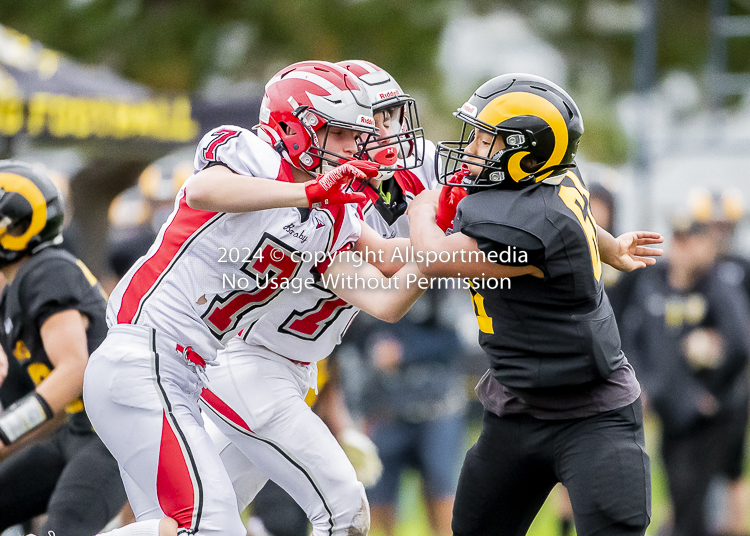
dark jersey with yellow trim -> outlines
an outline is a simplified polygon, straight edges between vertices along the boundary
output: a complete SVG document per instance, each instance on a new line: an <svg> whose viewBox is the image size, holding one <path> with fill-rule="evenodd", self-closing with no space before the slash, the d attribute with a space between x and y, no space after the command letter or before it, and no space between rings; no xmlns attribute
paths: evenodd
<svg viewBox="0 0 750 536"><path fill-rule="evenodd" d="M27 393L47 377L53 368L42 343L40 329L46 320L56 313L72 309L77 310L88 318L87 339L89 354L101 344L107 333L105 295L96 279L82 262L61 248L49 247L30 257L20 268L11 285L3 289L0 305L2 328L0 332L0 342L9 359L15 359L25 374L15 375L18 382L25 382L21 395ZM70 404L66 410L70 415L69 422L75 429L91 430L80 399Z"/></svg>
<svg viewBox="0 0 750 536"><path fill-rule="evenodd" d="M490 358L493 374L499 383L512 389L531 389L581 385L606 379L627 363L620 347L620 338L612 310L602 284L596 225L589 208L589 195L577 171L571 170L556 184L542 182L519 190L485 190L470 195L459 204L455 228L476 240L482 252L506 252L504 264L533 264L543 271L544 279L526 275L513 278L509 287L491 289L486 285L471 289L480 328L479 342Z"/></svg>

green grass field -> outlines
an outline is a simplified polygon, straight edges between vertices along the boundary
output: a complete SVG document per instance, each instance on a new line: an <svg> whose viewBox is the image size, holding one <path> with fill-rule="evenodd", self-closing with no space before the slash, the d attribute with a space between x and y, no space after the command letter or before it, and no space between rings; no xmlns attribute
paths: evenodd
<svg viewBox="0 0 750 536"><path fill-rule="evenodd" d="M416 471L405 473L399 495L397 536L431 536L424 505L421 496L420 481ZM659 437L658 423L652 418L646 418L646 432L647 450L651 458L652 468L652 493L653 497L652 514L652 522L647 534L656 534L657 529L668 514L668 491L660 460L657 454ZM558 536L557 525L552 500L548 500L537 516L529 532L529 536ZM470 427L467 436L467 448L475 442L480 430L480 423L473 423ZM371 536L383 536L377 530L371 530Z"/></svg>

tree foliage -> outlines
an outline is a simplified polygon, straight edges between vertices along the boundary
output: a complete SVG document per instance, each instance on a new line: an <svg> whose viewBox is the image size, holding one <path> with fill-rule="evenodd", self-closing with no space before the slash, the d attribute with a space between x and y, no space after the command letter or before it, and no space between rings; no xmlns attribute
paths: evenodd
<svg viewBox="0 0 750 536"><path fill-rule="evenodd" d="M428 0L379 0L361 1L339 0L210 0L60 0L0 0L0 22L43 42L47 46L67 53L80 60L107 63L125 76L159 89L186 91L194 90L210 75L219 74L235 78L249 77L265 80L278 68L294 61L315 58L336 61L346 59L365 58L382 65L407 86L427 87L435 81L434 57L443 24L442 11ZM246 42L235 61L224 61L225 48L220 45L239 35Z"/></svg>

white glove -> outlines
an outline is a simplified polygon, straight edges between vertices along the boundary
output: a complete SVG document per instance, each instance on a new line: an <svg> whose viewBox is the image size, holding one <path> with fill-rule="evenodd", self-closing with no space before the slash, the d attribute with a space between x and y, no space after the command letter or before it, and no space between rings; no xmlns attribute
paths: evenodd
<svg viewBox="0 0 750 536"><path fill-rule="evenodd" d="M377 452L377 448L373 442L364 434L354 428L346 428L341 434L338 440L342 448L352 464L356 472L358 480L367 488L377 483L383 471L383 466Z"/></svg>

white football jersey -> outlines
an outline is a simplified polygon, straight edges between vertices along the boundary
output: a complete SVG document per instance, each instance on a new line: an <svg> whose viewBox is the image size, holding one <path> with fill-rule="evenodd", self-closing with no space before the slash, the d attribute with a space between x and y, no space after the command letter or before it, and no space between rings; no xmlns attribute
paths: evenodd
<svg viewBox="0 0 750 536"><path fill-rule="evenodd" d="M296 294L285 294L275 301L275 307L268 310L251 328L242 333L242 339L251 346L263 347L275 353L296 361L307 362L316 362L329 356L341 341L347 329L359 310L323 287L320 283L306 289ZM426 140L427 153L422 166L411 170L402 170L395 172L394 177L403 190L407 203L423 190L437 187L434 168L434 145ZM373 205L372 198L359 205L364 211L364 221L385 238L408 237L408 218L405 214L389 225ZM377 198L378 194L371 189L365 191ZM256 348L253 352L263 354L262 348Z"/></svg>
<svg viewBox="0 0 750 536"><path fill-rule="evenodd" d="M232 337L279 304L285 304L296 295L291 281L297 278L309 279L311 271L326 255L344 248L360 237L361 225L355 205L332 206L326 209L281 208L244 213L217 213L192 209L186 204L185 193L190 186L189 180L177 195L174 209L149 250L125 275L111 295L107 311L107 325L126 323L149 326L168 335L184 346L190 346L207 361L213 360L216 352ZM195 171L217 164L224 165L239 174L292 182L291 169L272 148L249 131L238 127L222 126L206 134L199 144L195 159Z"/></svg>

